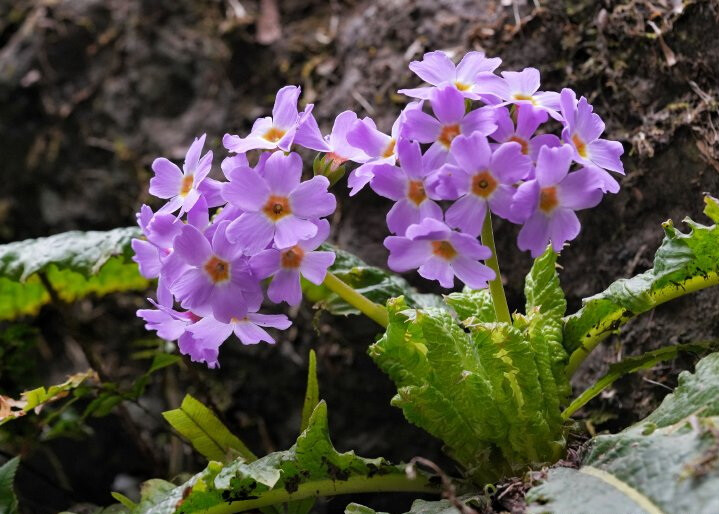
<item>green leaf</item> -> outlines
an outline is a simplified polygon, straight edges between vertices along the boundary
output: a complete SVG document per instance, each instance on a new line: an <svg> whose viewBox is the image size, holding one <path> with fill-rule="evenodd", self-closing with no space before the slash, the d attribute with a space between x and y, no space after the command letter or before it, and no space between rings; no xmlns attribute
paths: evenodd
<svg viewBox="0 0 719 514"><path fill-rule="evenodd" d="M634 317L674 298L714 285L719 285L719 225L704 226L688 218L684 220L690 227L689 233L683 233L676 229L670 220L664 223L665 237L655 256L653 269L629 279L621 279L613 283L604 291L583 301L583 307L576 313L565 318L564 331L564 346L571 355L568 368L571 375L591 350L612 333L616 333L621 326ZM714 222L719 222L717 200L707 195L705 212Z"/></svg>
<svg viewBox="0 0 719 514"><path fill-rule="evenodd" d="M146 374L151 374L159 370L172 365L180 363L182 361L182 357L178 355L168 354L163 352L161 353L155 353L150 367Z"/></svg>
<svg viewBox="0 0 719 514"><path fill-rule="evenodd" d="M55 294L59 300L70 302L90 294L103 295L111 292L147 289L149 281L140 276L137 266L131 259L130 240L140 235L138 228L118 228L105 232L68 232L52 236L0 245L0 320L15 318L22 315L35 314L41 306L51 301Z"/></svg>
<svg viewBox="0 0 719 514"><path fill-rule="evenodd" d="M461 511L451 502L445 499L437 501L415 500L410 509L406 514L461 514ZM471 507L480 508L480 512L488 511L489 505L485 498L472 495L466 495L456 499L464 506ZM345 514L387 514L389 513L379 512L367 507L354 503L347 505L345 510Z"/></svg>
<svg viewBox="0 0 719 514"><path fill-rule="evenodd" d="M544 483L530 490L526 497L532 513L589 512L593 514L685 512L711 514L719 511L719 422L719 352L701 359L694 374L682 372L677 389L665 398L660 407L642 421L617 434L594 437L579 470L563 468L552 469Z"/></svg>
<svg viewBox="0 0 719 514"><path fill-rule="evenodd" d="M302 413L301 429L300 432L303 432L307 427L312 413L319 402L319 390L316 367L316 355L313 349L309 351L309 362L307 384Z"/></svg>
<svg viewBox="0 0 719 514"><path fill-rule="evenodd" d="M564 447L559 406L558 388L553 379L546 335L538 313L528 319L523 329L500 323L478 323L471 317L465 327L459 325L447 310L437 308L421 310L408 309L402 298L388 301L390 322L385 335L368 350L378 366L390 376L397 386L397 393L391 404L403 409L406 419L444 441L447 451L477 483L486 483L516 473L533 463L555 461Z"/></svg>
<svg viewBox="0 0 719 514"><path fill-rule="evenodd" d="M211 462L205 470L191 478L188 482L158 497L142 500L133 513L172 514L240 512L322 496L375 491L408 491L425 492L436 491L424 474L412 479L407 477L404 467L391 465L382 458L370 459L358 457L352 452L340 453L335 450L329 438L326 403L320 402L316 407L310 419L307 429L302 433L293 447L286 451L276 452L249 463L241 459L224 466L217 462Z"/></svg>
<svg viewBox="0 0 719 514"><path fill-rule="evenodd" d="M328 244L323 244L319 250L335 252L336 260L329 270L346 283L373 302L384 305L388 299L404 295L409 305L418 307L437 306L443 305L441 298L437 295L419 293L402 278L385 270L368 265L354 255ZM308 300L316 302L318 306L334 315L340 315L361 314L358 310L348 304L324 286L316 286L305 281L303 285L304 294Z"/></svg>
<svg viewBox="0 0 719 514"><path fill-rule="evenodd" d="M133 509L137 507L137 504L131 500L123 494L118 492L111 492L111 496L125 507L128 509Z"/></svg>
<svg viewBox="0 0 719 514"><path fill-rule="evenodd" d="M163 412L163 416L170 425L186 439L190 442L195 449L209 460L225 461L232 450L236 451L243 462L250 462L257 458L237 436L233 435L225 425L213 414L211 410L190 395L186 395L179 409Z"/></svg>
<svg viewBox="0 0 719 514"><path fill-rule="evenodd" d="M566 419L603 391L618 379L624 375L653 367L658 363L674 359L681 352L701 353L717 346L717 342L697 342L668 346L636 356L629 357L617 363L610 365L608 372L573 401L565 410L562 415Z"/></svg>
<svg viewBox="0 0 719 514"><path fill-rule="evenodd" d="M15 514L18 510L18 502L13 488L15 474L16 474L20 461L20 457L14 457L0 467L0 512L10 514Z"/></svg>
<svg viewBox="0 0 719 514"><path fill-rule="evenodd" d="M473 290L466 288L461 292L456 292L445 296L445 301L457 314L460 320L470 323L469 317L475 319L472 321L485 322L493 322L497 321L495 312L490 292L486 289L482 290Z"/></svg>
<svg viewBox="0 0 719 514"><path fill-rule="evenodd" d="M53 385L48 388L42 387L23 392L19 400L14 400L8 397L0 396L0 425L23 416L32 411L38 412L47 404L61 399L66 397L75 390L77 390L89 382L94 383L98 383L99 379L96 372L91 369L85 372L79 373L69 376L67 380L61 384Z"/></svg>

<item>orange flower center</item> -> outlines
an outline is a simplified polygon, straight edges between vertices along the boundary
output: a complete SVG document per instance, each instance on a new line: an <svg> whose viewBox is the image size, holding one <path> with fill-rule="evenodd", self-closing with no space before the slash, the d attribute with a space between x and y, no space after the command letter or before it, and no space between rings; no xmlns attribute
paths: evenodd
<svg viewBox="0 0 719 514"><path fill-rule="evenodd" d="M463 83L459 81L455 81L454 86L460 91L465 91L469 90L471 86L467 84Z"/></svg>
<svg viewBox="0 0 719 514"><path fill-rule="evenodd" d="M474 194L483 198L489 197L497 187L498 183L494 177L487 171L483 171L472 176L472 182L471 189Z"/></svg>
<svg viewBox="0 0 719 514"><path fill-rule="evenodd" d="M286 197L271 195L262 210L271 220L276 221L287 215L291 214L291 211L288 200Z"/></svg>
<svg viewBox="0 0 719 514"><path fill-rule="evenodd" d="M409 188L407 196L415 205L420 205L426 198L426 194L424 188L423 182L419 180L413 180L409 182Z"/></svg>
<svg viewBox="0 0 719 514"><path fill-rule="evenodd" d="M438 140L441 144L447 148L449 148L453 139L460 134L460 128L458 124L453 124L451 125L447 125L442 127Z"/></svg>
<svg viewBox="0 0 719 514"><path fill-rule="evenodd" d="M391 156L394 155L396 143L396 139L392 138L382 154L382 157L386 158Z"/></svg>
<svg viewBox="0 0 719 514"><path fill-rule="evenodd" d="M192 175L187 175L183 177L183 178L180 190L180 195L182 196L186 196L192 188L194 180L194 176Z"/></svg>
<svg viewBox="0 0 719 514"><path fill-rule="evenodd" d="M300 246L296 245L282 252L281 257L281 266L284 268L297 268L301 265L305 252Z"/></svg>
<svg viewBox="0 0 719 514"><path fill-rule="evenodd" d="M213 256L205 263L204 268L212 281L215 284L223 282L229 279L230 269L230 263L215 256Z"/></svg>
<svg viewBox="0 0 719 514"><path fill-rule="evenodd" d="M557 197L557 191L556 187L552 186L550 187L546 187L541 189L540 193L539 206L540 210L548 214L552 212L559 204Z"/></svg>
<svg viewBox="0 0 719 514"><path fill-rule="evenodd" d="M286 131L277 128L273 126L261 137L271 142L276 143L285 135Z"/></svg>
<svg viewBox="0 0 719 514"><path fill-rule="evenodd" d="M522 154L527 155L529 154L529 145L528 141L520 137L515 135L516 136L511 136L508 140L508 142L516 142L520 144L521 146L521 150Z"/></svg>
<svg viewBox="0 0 719 514"><path fill-rule="evenodd" d="M587 145L577 134L573 134L571 139L577 151L581 157L586 158L587 156Z"/></svg>
<svg viewBox="0 0 719 514"><path fill-rule="evenodd" d="M447 241L432 241L432 250L433 254L438 256L444 259L449 260L453 259L457 254L457 252L451 244Z"/></svg>

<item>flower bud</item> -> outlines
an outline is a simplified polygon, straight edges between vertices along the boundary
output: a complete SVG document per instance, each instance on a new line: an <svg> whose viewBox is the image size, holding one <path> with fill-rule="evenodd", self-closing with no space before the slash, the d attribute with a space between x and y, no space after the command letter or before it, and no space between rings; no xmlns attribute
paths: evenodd
<svg viewBox="0 0 719 514"><path fill-rule="evenodd" d="M335 154L329 153L319 153L314 160L313 165L314 176L320 175L327 177L330 182L330 187L337 183L346 173L346 169L344 165L345 160Z"/></svg>

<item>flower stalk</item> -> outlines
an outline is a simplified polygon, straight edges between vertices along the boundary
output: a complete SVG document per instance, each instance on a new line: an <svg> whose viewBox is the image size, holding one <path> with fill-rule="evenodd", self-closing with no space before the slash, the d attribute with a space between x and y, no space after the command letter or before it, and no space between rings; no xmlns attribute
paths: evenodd
<svg viewBox="0 0 719 514"><path fill-rule="evenodd" d="M501 280L501 276L493 233L491 217L491 213L488 211L485 216L481 234L481 242L490 249L492 253L491 257L485 261L485 264L495 272L495 278L489 282L489 288L493 303L496 317L499 322L511 323L511 316L509 310L503 285Z"/></svg>
<svg viewBox="0 0 719 514"><path fill-rule="evenodd" d="M325 286L349 304L354 307L384 328L388 326L389 320L387 310L384 306L375 303L370 300L343 281L331 272L327 272L323 285Z"/></svg>

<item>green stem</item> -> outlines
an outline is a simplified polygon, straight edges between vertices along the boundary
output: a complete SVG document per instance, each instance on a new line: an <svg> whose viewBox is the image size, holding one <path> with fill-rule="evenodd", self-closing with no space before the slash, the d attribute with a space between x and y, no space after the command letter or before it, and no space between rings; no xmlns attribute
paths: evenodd
<svg viewBox="0 0 719 514"><path fill-rule="evenodd" d="M651 300L649 307L639 312L630 312L626 309L618 308L592 327L581 340L582 344L571 355L566 369L568 376L572 376L587 357L600 343L624 324L638 315L648 311L666 302L711 286L719 285L719 274L711 272L704 276L696 276L679 283L671 283L649 294Z"/></svg>
<svg viewBox="0 0 719 514"><path fill-rule="evenodd" d="M490 249L492 253L491 257L485 261L485 264L495 272L496 278L489 282L489 288L493 303L496 317L499 322L511 323L511 318L502 282L492 228L491 214L488 210L486 214L482 229L481 236L482 243Z"/></svg>
<svg viewBox="0 0 719 514"><path fill-rule="evenodd" d="M360 311L368 317L380 325L386 328L389 322L387 310L384 306L374 303L347 284L332 273L328 272L324 281L322 284L336 294L346 302Z"/></svg>
<svg viewBox="0 0 719 514"><path fill-rule="evenodd" d="M344 481L329 479L307 482L299 485L295 492L289 493L286 488L281 487L262 493L259 498L225 503L211 507L203 511L206 514L228 514L259 509L263 507L300 500L313 497L322 497L346 494L377 492L395 492L438 493L437 487L429 484L425 478L421 477L411 479L404 475L375 475L371 477L363 476L353 476Z"/></svg>

